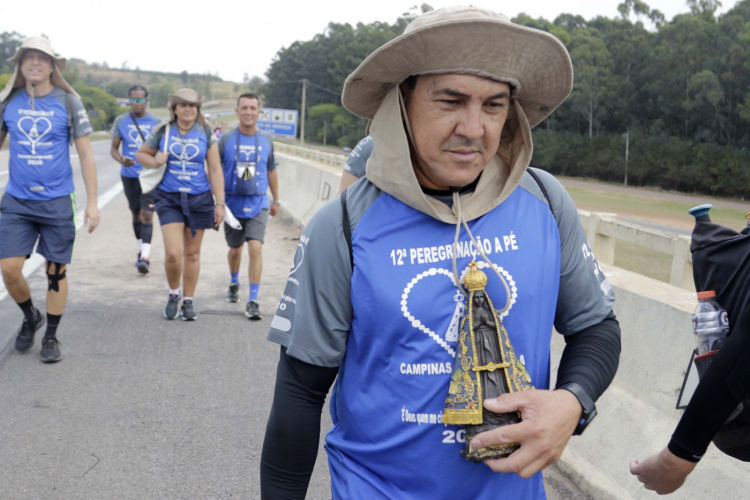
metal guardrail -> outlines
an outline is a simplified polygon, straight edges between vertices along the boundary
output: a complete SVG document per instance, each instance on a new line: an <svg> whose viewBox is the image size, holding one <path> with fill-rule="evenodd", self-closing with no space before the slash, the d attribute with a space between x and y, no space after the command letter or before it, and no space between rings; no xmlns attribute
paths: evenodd
<svg viewBox="0 0 750 500"><path fill-rule="evenodd" d="M579 216L587 235L591 249L595 254L599 262L614 266L616 241L623 241L672 256L670 284L691 291L695 291L692 269L692 257L690 251L690 240L688 236L671 234L630 223L616 220L617 215L612 213L591 212L578 209ZM319 151L305 147L276 142L274 146L277 151L289 154L327 165L338 167L344 166L347 156Z"/></svg>

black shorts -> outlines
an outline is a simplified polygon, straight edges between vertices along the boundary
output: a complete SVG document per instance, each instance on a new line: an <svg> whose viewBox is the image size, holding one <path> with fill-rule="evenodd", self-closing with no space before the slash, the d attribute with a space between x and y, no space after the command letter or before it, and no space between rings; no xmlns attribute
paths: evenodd
<svg viewBox="0 0 750 500"><path fill-rule="evenodd" d="M128 201L129 209L133 212L137 212L141 210L155 211L154 195L154 191L147 193L142 192L139 178L121 176L125 195Z"/></svg>
<svg viewBox="0 0 750 500"><path fill-rule="evenodd" d="M264 237L269 211L264 208L258 215L250 219L237 219L242 226L242 229L234 229L224 222L224 230L227 243L230 248L240 248L246 241L255 240L264 243Z"/></svg>

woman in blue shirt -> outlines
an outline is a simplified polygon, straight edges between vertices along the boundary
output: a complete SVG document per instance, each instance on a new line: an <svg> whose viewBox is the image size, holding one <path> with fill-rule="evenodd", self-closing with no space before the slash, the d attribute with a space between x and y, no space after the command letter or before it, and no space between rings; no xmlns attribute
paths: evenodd
<svg viewBox="0 0 750 500"><path fill-rule="evenodd" d="M200 111L202 100L193 89L181 89L169 97L170 123L156 127L137 154L137 161L145 168L157 168L167 165L164 175L156 190L155 197L156 210L159 215L165 247L165 268L170 289L168 302L163 315L168 319L176 319L179 315L186 321L198 319L193 306L193 294L196 287L200 269L200 249L204 230L216 227L224 220L224 179L215 137ZM181 308L177 308L182 297L179 288L182 276L184 297ZM203 165L208 161L208 175Z"/></svg>

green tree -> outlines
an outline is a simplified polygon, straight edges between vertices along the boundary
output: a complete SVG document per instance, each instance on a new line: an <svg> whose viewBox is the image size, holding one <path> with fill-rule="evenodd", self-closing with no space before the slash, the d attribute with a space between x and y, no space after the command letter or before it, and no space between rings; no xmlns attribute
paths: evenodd
<svg viewBox="0 0 750 500"><path fill-rule="evenodd" d="M25 37L16 32L2 32L0 35L0 74L9 73L13 73L13 68L7 61L7 59L11 58L23 41Z"/></svg>
<svg viewBox="0 0 750 500"><path fill-rule="evenodd" d="M573 108L587 121L589 138L593 137L595 127L598 129L604 109L603 104L613 85L612 59L604 41L598 31L594 28L576 29L571 38L571 56L573 60L577 83L570 97Z"/></svg>
<svg viewBox="0 0 750 500"><path fill-rule="evenodd" d="M122 112L121 106L113 96L104 92L99 88L82 85L77 85L73 87L79 95L84 106L90 115L92 126L95 130L105 130L109 128L118 114Z"/></svg>

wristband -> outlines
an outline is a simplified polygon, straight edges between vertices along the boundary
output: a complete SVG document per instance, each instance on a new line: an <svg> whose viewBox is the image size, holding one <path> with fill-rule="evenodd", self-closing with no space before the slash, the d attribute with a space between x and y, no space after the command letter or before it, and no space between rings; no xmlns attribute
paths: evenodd
<svg viewBox="0 0 750 500"><path fill-rule="evenodd" d="M218 202L218 201L214 203L215 207L216 205L220 205L226 207L226 203L224 202Z"/></svg>
<svg viewBox="0 0 750 500"><path fill-rule="evenodd" d="M277 201L275 200L270 203L273 205L280 205L280 201Z"/></svg>

